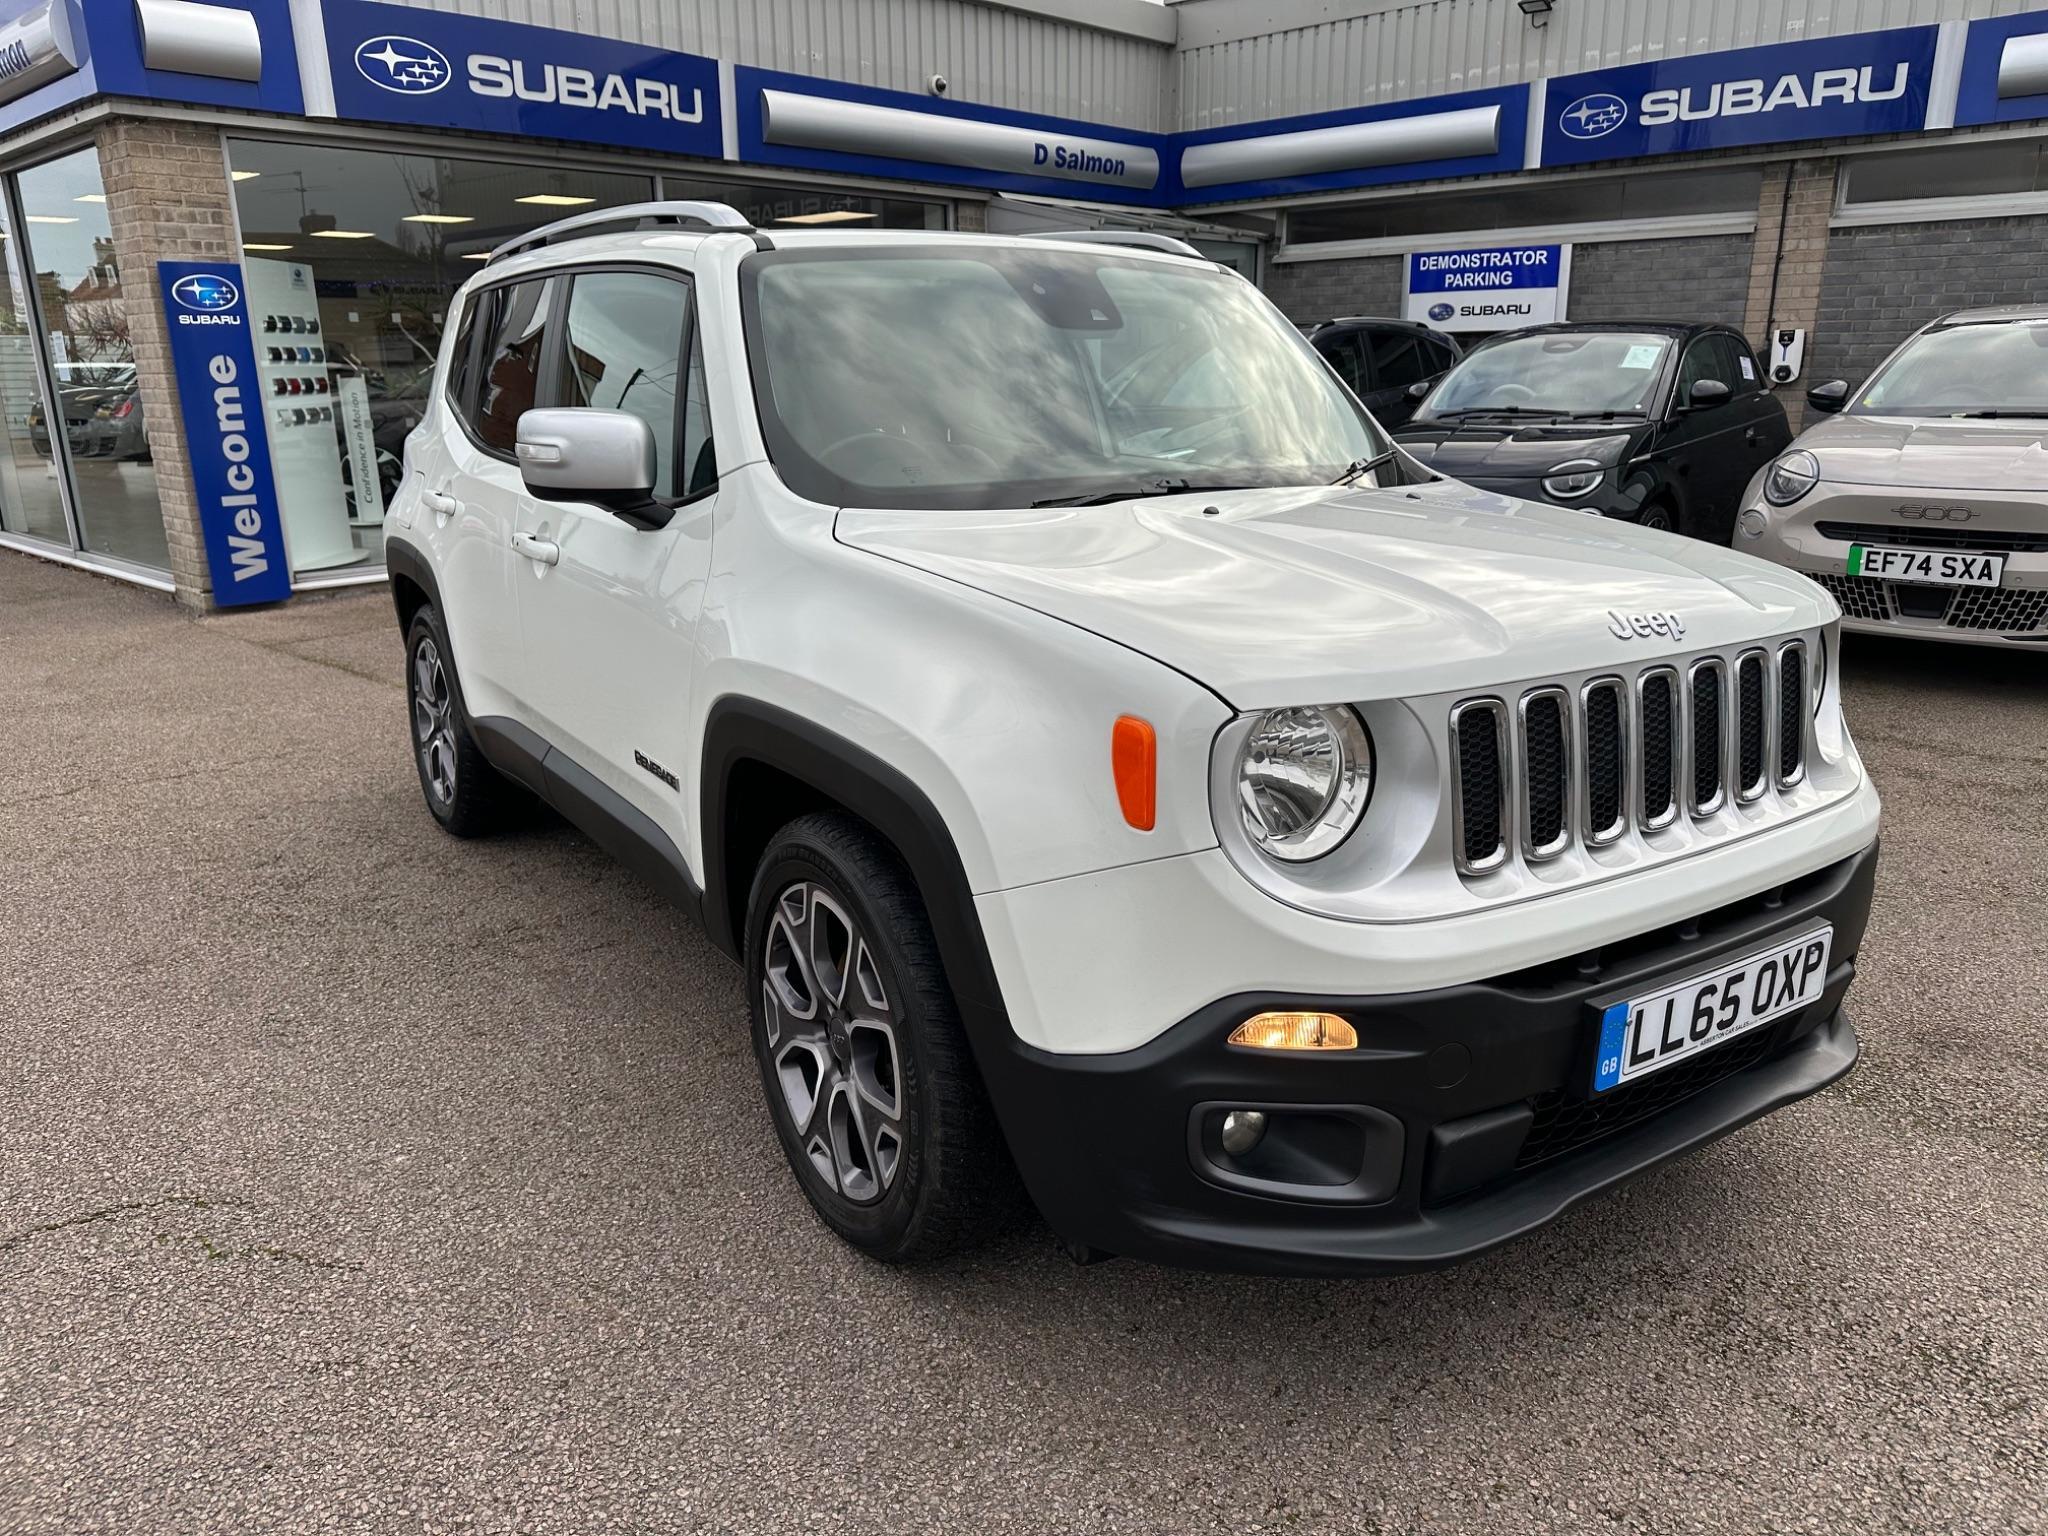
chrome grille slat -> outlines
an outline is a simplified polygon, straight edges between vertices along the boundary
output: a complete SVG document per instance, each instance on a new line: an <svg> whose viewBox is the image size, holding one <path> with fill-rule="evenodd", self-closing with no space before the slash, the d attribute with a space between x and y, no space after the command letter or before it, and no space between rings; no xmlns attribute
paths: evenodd
<svg viewBox="0 0 2048 1536"><path fill-rule="evenodd" d="M1805 779L1812 681L1808 641L1793 641L1646 665L1639 670L1593 677L1571 689L1542 682L1515 693L1462 699L1450 711L1452 830L1456 867L1465 876L1489 875L1516 859L1531 867L1558 858L1575 846L1590 850L1616 843L1633 831L1654 836L1681 820L1709 821L1739 806L1747 817L1768 795L1792 791Z"/></svg>

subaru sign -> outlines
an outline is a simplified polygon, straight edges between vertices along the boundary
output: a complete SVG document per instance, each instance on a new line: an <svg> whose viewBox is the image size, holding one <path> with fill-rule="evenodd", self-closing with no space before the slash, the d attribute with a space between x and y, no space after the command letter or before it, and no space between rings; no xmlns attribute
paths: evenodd
<svg viewBox="0 0 2048 1536"><path fill-rule="evenodd" d="M290 596L291 582L266 429L267 404L260 387L239 265L169 261L158 263L170 348L214 598L221 607L277 601Z"/></svg>
<svg viewBox="0 0 2048 1536"><path fill-rule="evenodd" d="M1547 84L1541 163L1552 166L1809 139L1920 131L1926 122L1938 28L1932 25L1655 60L1551 79Z"/></svg>
<svg viewBox="0 0 2048 1536"><path fill-rule="evenodd" d="M322 5L337 115L350 118L605 144L710 158L724 154L717 63L708 58L574 32L469 16L451 11L376 3L372 0L328 0Z"/></svg>
<svg viewBox="0 0 2048 1536"><path fill-rule="evenodd" d="M1407 258L1404 316L1411 320L1424 321L1445 332L1496 332L1563 319L1569 282L1570 252L1569 245L1535 245L1412 252Z"/></svg>

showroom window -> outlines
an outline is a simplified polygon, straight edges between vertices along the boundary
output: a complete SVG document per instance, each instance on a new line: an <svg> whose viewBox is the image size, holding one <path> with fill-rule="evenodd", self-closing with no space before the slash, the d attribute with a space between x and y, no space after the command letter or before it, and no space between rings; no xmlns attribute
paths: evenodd
<svg viewBox="0 0 2048 1536"><path fill-rule="evenodd" d="M1578 224L1755 214L1761 188L1761 170L1753 167L1611 178L1561 179L1520 186L1491 186L1481 191L1306 207L1287 214L1287 242L1291 246L1323 242L1376 240L1497 229L1558 228Z"/></svg>
<svg viewBox="0 0 2048 1536"><path fill-rule="evenodd" d="M57 466L40 389L32 334L33 314L10 260L0 278L0 417L5 417L5 444L0 453L0 532L37 538L68 547L71 542Z"/></svg>
<svg viewBox="0 0 2048 1536"><path fill-rule="evenodd" d="M84 549L156 570L168 567L168 550L150 448L151 432L168 427L139 392L129 320L129 301L117 263L97 150L89 148L19 173L18 186L25 225L22 264L32 283L49 347L56 405L73 470L74 497ZM29 531L63 539L50 422L39 399L28 404L24 421L29 458L13 425L23 383L14 374L27 356L17 308L14 326L0 321L11 354L1 386L10 422L10 486L39 525Z"/></svg>

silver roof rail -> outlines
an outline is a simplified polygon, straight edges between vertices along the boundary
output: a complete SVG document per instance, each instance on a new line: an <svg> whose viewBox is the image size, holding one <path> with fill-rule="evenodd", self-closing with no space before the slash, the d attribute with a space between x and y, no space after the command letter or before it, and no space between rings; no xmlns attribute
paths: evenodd
<svg viewBox="0 0 2048 1536"><path fill-rule="evenodd" d="M1064 231L1035 231L1025 234L1022 238L1063 240L1143 248L1208 262L1208 258L1188 242L1164 234L1148 231L1107 229L1079 229Z"/></svg>
<svg viewBox="0 0 2048 1536"><path fill-rule="evenodd" d="M622 225L637 229L667 225L751 234L754 227L735 209L726 204L708 201L653 201L588 211L554 221L506 242L492 250L486 265L511 255L606 226Z"/></svg>

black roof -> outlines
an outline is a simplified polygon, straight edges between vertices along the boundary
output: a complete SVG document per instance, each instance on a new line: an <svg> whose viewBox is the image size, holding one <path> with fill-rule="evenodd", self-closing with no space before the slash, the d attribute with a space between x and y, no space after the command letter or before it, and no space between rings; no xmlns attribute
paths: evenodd
<svg viewBox="0 0 2048 1536"><path fill-rule="evenodd" d="M1368 325L1376 327L1408 330L1440 338L1445 334L1423 322L1409 320L1404 318L1358 315L1347 315L1311 323L1306 329L1311 335L1333 327L1355 325Z"/></svg>
<svg viewBox="0 0 2048 1536"><path fill-rule="evenodd" d="M1525 327L1502 333L1496 340L1510 336L1599 332L1650 332L1686 337L1707 331L1724 331L1740 335L1740 328L1724 322L1712 321L1619 320L1579 321L1567 320Z"/></svg>

